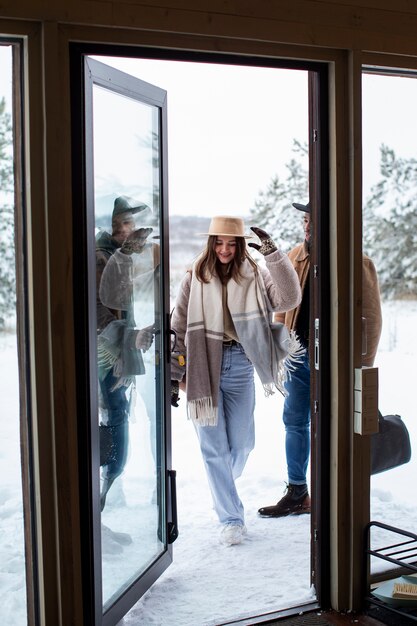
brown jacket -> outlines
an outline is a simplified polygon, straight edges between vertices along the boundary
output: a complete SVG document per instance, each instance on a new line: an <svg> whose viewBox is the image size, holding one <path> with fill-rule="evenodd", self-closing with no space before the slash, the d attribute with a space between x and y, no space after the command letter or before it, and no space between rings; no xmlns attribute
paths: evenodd
<svg viewBox="0 0 417 626"><path fill-rule="evenodd" d="M364 255L363 258L362 294L363 292L362 317L365 318L363 330L366 341L365 348L366 352L362 357L362 366L372 366L374 362L382 329L382 317L380 295L377 275L375 267L372 261L368 256ZM309 275L310 261L310 256L307 246L304 242L293 249L287 254L294 267L299 279L302 292L304 294L304 288ZM274 317L275 321L282 322L291 330L295 329L297 318L301 304L299 306L285 313L277 313Z"/></svg>

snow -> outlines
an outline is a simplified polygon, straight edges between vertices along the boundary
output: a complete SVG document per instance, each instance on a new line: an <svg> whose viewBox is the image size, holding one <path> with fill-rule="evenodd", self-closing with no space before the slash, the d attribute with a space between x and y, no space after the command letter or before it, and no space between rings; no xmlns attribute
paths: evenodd
<svg viewBox="0 0 417 626"><path fill-rule="evenodd" d="M245 507L248 536L239 546L226 547L219 543L220 525L213 510L197 440L192 424L186 418L184 410L185 398L181 397L179 409L173 409L173 466L177 472L178 494L179 537L174 544L174 561L161 578L125 618L124 624L135 624L185 626L212 625L242 616L271 611L310 601L314 595L310 589L309 530L310 516L301 516L279 520L263 519L257 516L257 509L261 506L275 503L285 488L285 466L282 449L279 455L279 442L282 441L280 415L283 400L277 394L267 400L258 386L257 393L256 445L242 476L237 482L239 494ZM291 536L291 549L287 548Z"/></svg>
<svg viewBox="0 0 417 626"><path fill-rule="evenodd" d="M282 399L278 393L267 399L257 387L256 426L256 446L237 485L246 512L247 538L239 546L225 547L218 542L220 527L214 513L194 429L185 416L185 397L181 395L180 406L172 410L173 452L172 466L177 472L179 537L173 545L174 562L120 623L166 626L207 626L299 605L314 600L314 589L310 588L310 515L278 519L262 519L257 516L258 507L275 503L284 492L286 476L284 448L284 432L281 419ZM0 423L0 557L0 624L26 625L24 573L23 527L20 488L19 420L16 339L10 332L0 335L0 390L3 407ZM417 440L417 424L413 388L415 377L415 356L417 352L416 301L384 304L384 325L376 364L379 368L380 386L380 407L383 414L396 413L402 415L408 427L412 442ZM409 464L373 477L371 484L371 519L417 532L417 510L414 478L417 474L417 456L413 455ZM120 554L129 559L130 545L122 545L115 554L105 553L104 559L109 572L115 567ZM131 437L143 435L148 425L139 420L131 425ZM139 473L152 463L152 454L150 450L137 466ZM374 571L382 565L374 562Z"/></svg>

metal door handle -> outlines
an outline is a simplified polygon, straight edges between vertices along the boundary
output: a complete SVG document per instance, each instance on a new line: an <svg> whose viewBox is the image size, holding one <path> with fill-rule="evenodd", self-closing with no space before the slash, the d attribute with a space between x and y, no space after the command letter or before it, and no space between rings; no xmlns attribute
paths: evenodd
<svg viewBox="0 0 417 626"><path fill-rule="evenodd" d="M176 486L176 470L168 470L169 499L171 512L171 521L168 522L167 529L167 540L168 544L172 544L177 538L179 534L178 528L177 509Z"/></svg>

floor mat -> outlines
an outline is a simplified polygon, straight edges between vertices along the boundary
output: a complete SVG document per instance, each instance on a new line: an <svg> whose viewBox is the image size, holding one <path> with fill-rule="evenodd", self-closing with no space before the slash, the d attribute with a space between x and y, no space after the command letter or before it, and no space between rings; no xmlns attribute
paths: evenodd
<svg viewBox="0 0 417 626"><path fill-rule="evenodd" d="M388 626L417 626L417 612L413 610L412 614L407 616L406 611L400 615L388 610L383 607L376 606L372 606L366 609L366 613L368 616L380 621L382 624L386 624Z"/></svg>

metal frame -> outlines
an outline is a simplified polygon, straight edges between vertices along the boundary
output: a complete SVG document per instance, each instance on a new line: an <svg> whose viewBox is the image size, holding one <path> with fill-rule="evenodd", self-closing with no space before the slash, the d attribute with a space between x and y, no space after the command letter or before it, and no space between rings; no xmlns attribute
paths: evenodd
<svg viewBox="0 0 417 626"><path fill-rule="evenodd" d="M137 600L172 562L172 547L168 541L166 551L122 595L103 615L102 598L99 490L99 469L98 446L92 446L92 441L98 441L97 406L96 394L90 394L89 382L96 389L97 377L95 360L90 355L96 354L95 242L90 240L94 229L94 205L93 190L87 182L92 179L93 154L91 108L92 89L84 88L84 81L92 87L92 83L108 86L107 67L89 57L80 45L71 50L73 95L73 164L74 214L74 293L78 294L74 302L74 312L77 342L78 418L79 436L81 525L89 531L82 534L83 542L85 589L84 610L91 623L109 625L118 622ZM169 275L167 189L167 164L165 144L166 120L166 107L165 92L110 67L112 75L111 88L118 93L129 95L140 85L143 95L142 101L158 106L160 118L162 157L161 185L162 199L161 230L163 234L163 244L161 252L161 294L165 312L169 310L169 291L165 284L165 277ZM167 470L171 468L170 441L169 369L169 324L164 330L161 344L163 361L165 365L165 388L160 390L161 407L166 423L166 445L163 453ZM172 523L172 500L167 502L166 526ZM169 496L173 492L171 475L166 471L166 492ZM87 250L87 256L83 257L79 250ZM122 84L117 83L119 76L123 76ZM170 321L167 314L165 325Z"/></svg>
<svg viewBox="0 0 417 626"><path fill-rule="evenodd" d="M417 603L415 609L411 610L405 609L402 610L385 603L371 594L369 587L369 576L370 556L375 557L397 566L397 568L384 572L383 580L387 580L407 572L417 573L417 534L383 523L376 521L370 521L365 530L365 559L367 579L367 587L365 601L367 605L378 607L382 612L386 611L402 617L406 620L404 623L413 622L417 622ZM406 539L374 549L371 548L371 532L373 527L381 528L392 533L406 537Z"/></svg>

